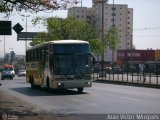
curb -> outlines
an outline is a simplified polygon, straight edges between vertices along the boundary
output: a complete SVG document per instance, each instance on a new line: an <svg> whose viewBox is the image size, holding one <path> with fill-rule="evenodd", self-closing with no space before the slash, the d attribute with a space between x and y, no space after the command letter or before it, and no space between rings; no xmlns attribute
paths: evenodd
<svg viewBox="0 0 160 120"><path fill-rule="evenodd" d="M100 83L113 84L120 85L133 86L142 87L151 88L155 88L160 89L160 85L149 84L143 83L135 83L131 82L119 81L103 80L96 80L92 82Z"/></svg>

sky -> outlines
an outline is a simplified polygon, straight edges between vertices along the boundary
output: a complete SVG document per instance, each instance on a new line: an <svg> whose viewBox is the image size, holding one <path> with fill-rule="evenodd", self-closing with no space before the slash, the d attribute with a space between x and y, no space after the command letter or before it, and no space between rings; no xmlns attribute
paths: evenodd
<svg viewBox="0 0 160 120"><path fill-rule="evenodd" d="M160 49L160 12L159 14L160 9L159 4L160 6L160 0L114 0L115 5L116 4L127 4L129 8L133 8L133 43L137 50L138 49ZM11 50L15 51L16 54L25 54L25 42L23 41L17 41L17 35L13 29L12 31L12 35L10 36L0 36L0 56L3 56L4 52L4 39L5 41L5 53L7 53L11 51ZM23 13L27 16L27 31L29 32L37 32L44 31L47 29L41 25L36 26L34 27L31 22L32 19L37 16L43 16L47 17L56 16L64 18L68 17L67 16L67 10L60 10L51 12L47 13L45 12L40 12L37 14ZM11 20L12 22L12 27L19 22L24 28L25 29L21 32L26 32L26 17L21 16L15 12L13 12L10 16L9 18L5 18L5 14L0 13L0 20ZM87 7L91 7L92 5L92 0L82 0L82 6ZM109 4L113 4L113 0L109 0Z"/></svg>

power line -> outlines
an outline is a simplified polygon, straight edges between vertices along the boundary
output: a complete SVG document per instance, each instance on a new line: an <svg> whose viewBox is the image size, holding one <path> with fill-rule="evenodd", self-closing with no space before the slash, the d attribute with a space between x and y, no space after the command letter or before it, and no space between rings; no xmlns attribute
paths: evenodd
<svg viewBox="0 0 160 120"><path fill-rule="evenodd" d="M136 28L132 30L137 31L150 30L155 30L160 29L159 25L158 27L150 27L140 28Z"/></svg>

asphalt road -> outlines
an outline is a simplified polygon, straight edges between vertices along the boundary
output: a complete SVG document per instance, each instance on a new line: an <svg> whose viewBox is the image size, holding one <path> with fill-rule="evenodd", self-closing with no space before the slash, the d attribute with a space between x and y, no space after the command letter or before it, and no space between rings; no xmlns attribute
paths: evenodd
<svg viewBox="0 0 160 120"><path fill-rule="evenodd" d="M23 77L15 77L14 80L0 80L0 83L2 83L2 86L0 86L0 92L5 92L14 96L22 100L35 105L38 109L43 110L41 109L57 114L111 114L141 114L145 113L150 114L159 114L160 112L160 89L148 88L138 87L132 86L118 85L103 83L98 83L94 82L92 88L86 88L83 93L79 94L76 89L63 91L53 91L49 93L43 89L32 89L30 88L30 84L26 83L25 78Z"/></svg>

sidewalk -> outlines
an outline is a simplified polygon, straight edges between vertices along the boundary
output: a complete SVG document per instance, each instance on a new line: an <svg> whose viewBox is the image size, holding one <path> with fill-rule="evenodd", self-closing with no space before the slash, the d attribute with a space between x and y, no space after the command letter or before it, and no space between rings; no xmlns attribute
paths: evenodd
<svg viewBox="0 0 160 120"><path fill-rule="evenodd" d="M146 77L146 81L143 81L142 77L140 81L140 77L137 75L127 74L129 75L125 74L108 74L101 76L100 77L97 73L96 75L93 76L92 74L92 77L93 81L98 82L105 83L116 84L127 85L136 86L147 87L156 88L160 88L160 78L159 78L155 76L151 76L147 75Z"/></svg>

